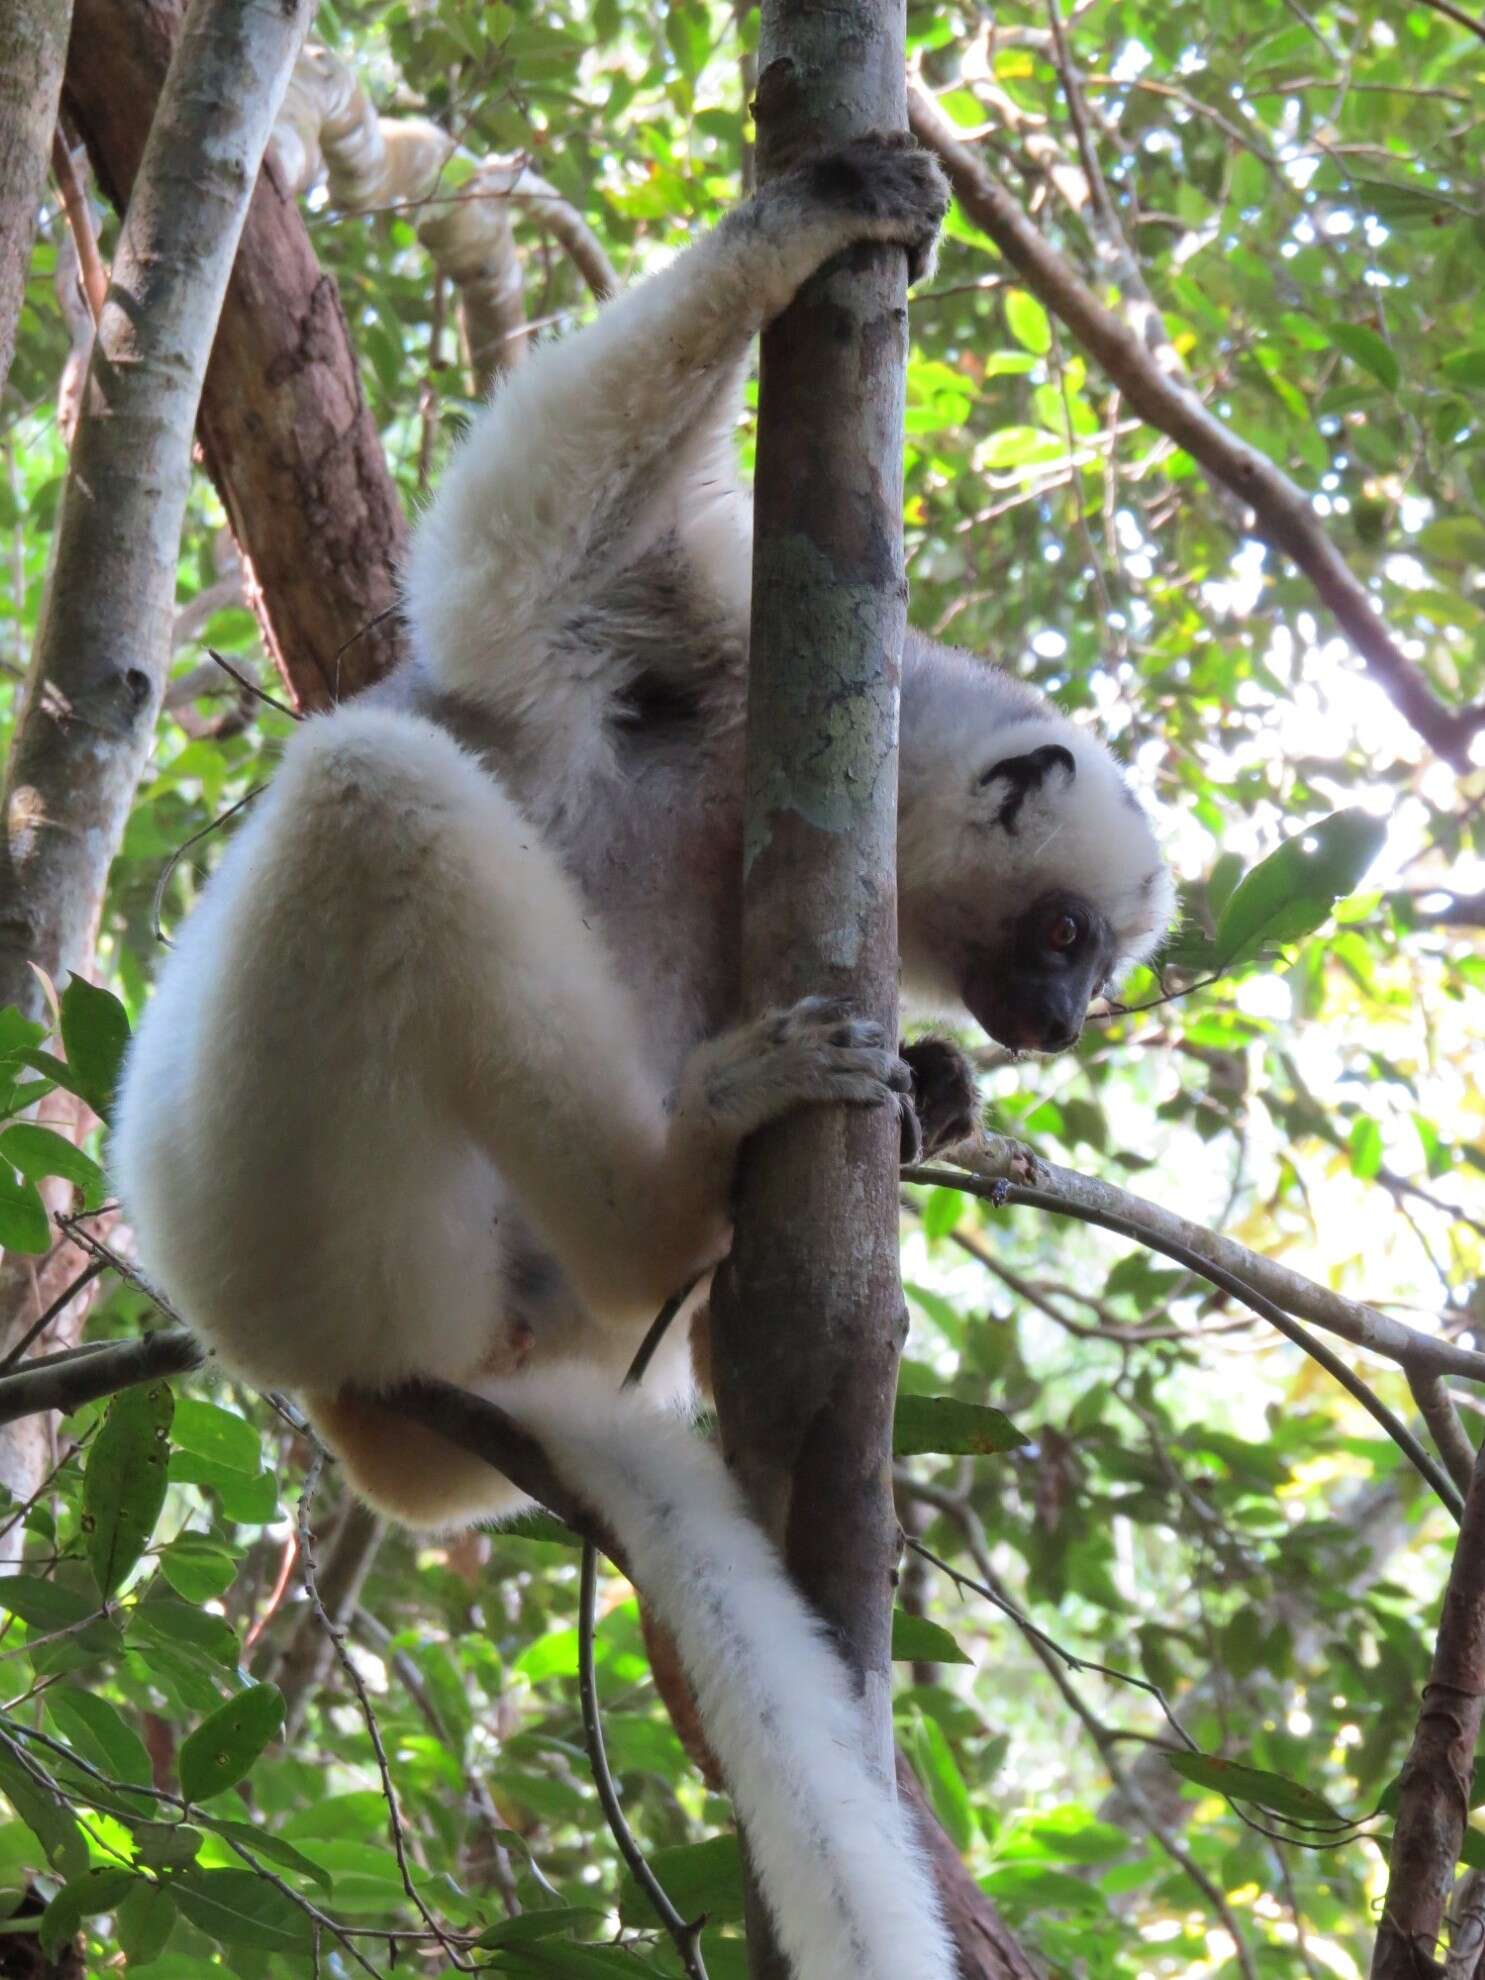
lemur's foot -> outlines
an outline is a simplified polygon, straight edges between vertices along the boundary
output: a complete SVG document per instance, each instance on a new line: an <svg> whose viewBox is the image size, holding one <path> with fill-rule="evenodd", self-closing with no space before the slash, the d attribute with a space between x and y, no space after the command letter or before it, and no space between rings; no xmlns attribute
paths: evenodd
<svg viewBox="0 0 1485 1980"><path fill-rule="evenodd" d="M949 204L949 187L935 156L918 145L907 130L877 132L802 165L799 175L813 197L823 204L842 206L871 222L863 237L897 242L909 251L909 280L916 282L932 273L939 231Z"/></svg>
<svg viewBox="0 0 1485 1980"><path fill-rule="evenodd" d="M912 1073L912 1103L917 1135L913 1137L905 1121L901 1159L906 1163L927 1158L968 1137L977 1123L979 1103L974 1069L965 1055L953 1043L937 1037L927 1037L901 1047L901 1055Z"/></svg>
<svg viewBox="0 0 1485 1980"><path fill-rule="evenodd" d="M915 281L931 272L939 229L948 206L949 188L937 161L905 131L878 132L812 158L763 187L753 202L738 210L741 225L750 214L755 223L769 215L784 218L791 232L827 215L840 226L840 248L860 240L890 242L908 249L910 279Z"/></svg>
<svg viewBox="0 0 1485 1980"><path fill-rule="evenodd" d="M906 1107L912 1076L908 1067L888 1045L882 1026L856 1016L843 1000L811 997L735 1028L698 1049L687 1069L686 1084L715 1124L741 1136L803 1104L821 1103Z"/></svg>

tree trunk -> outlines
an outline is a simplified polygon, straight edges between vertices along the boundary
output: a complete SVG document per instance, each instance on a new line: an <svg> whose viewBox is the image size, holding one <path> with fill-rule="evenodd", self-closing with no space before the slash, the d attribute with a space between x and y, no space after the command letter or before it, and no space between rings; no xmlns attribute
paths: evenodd
<svg viewBox="0 0 1485 1980"><path fill-rule="evenodd" d="M299 705L321 708L382 676L402 654L394 578L407 534L401 508L360 384L358 367L334 281L321 271L298 209L270 159L257 182L222 312L201 402L200 429L205 456L244 556L246 594L263 628L265 643ZM120 211L130 198L154 107L185 7L179 0L79 0L68 61L64 101L87 145L100 186Z"/></svg>
<svg viewBox="0 0 1485 1980"><path fill-rule="evenodd" d="M0 861L0 999L36 1015L42 1000L31 963L57 979L89 955L111 856L119 841L153 730L169 656L177 561L190 476L192 436L208 354L258 163L310 9L310 0L196 0L182 34L116 252L110 286L95 340L57 528L55 559L5 781L6 841Z"/></svg>
<svg viewBox="0 0 1485 1980"><path fill-rule="evenodd" d="M906 262L901 250L862 246L815 279L763 340L749 701L743 968L745 1007L753 1012L815 992L842 992L896 1035L895 857L897 701L906 598L901 551L901 472ZM890 1711L890 1610L897 1542L890 1473L891 1418L905 1314L898 1275L898 1124L893 1112L815 1108L761 1132L743 1154L734 1248L714 1296L717 1401L726 1453L806 1596L827 1621L864 1694L866 1736L884 1781L893 1781ZM788 0L764 0L757 104L760 178L775 176L801 153L905 122L902 0L860 0L827 14ZM750 1971L773 1980L786 1972L754 1892L749 1909Z"/></svg>
<svg viewBox="0 0 1485 1980"><path fill-rule="evenodd" d="M8 376L56 119L72 0L10 0L0 15L0 391Z"/></svg>

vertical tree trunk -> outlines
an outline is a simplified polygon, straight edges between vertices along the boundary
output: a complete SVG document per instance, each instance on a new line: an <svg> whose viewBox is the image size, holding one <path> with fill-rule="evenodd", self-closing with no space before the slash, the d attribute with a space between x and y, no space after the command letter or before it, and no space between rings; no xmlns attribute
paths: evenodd
<svg viewBox="0 0 1485 1980"><path fill-rule="evenodd" d="M14 352L15 335L55 125L71 11L71 0L7 0L0 8L0 391L6 382Z"/></svg>
<svg viewBox="0 0 1485 1980"><path fill-rule="evenodd" d="M335 283L319 266L295 200L270 161L259 176L221 315L200 407L203 450L244 556L246 590L271 653L299 704L320 708L382 676L402 654L394 577L405 539L405 521L368 408ZM154 106L183 14L183 0L75 0L75 25L68 60L64 99L89 152L100 186L121 212L131 196Z"/></svg>
<svg viewBox="0 0 1485 1980"><path fill-rule="evenodd" d="M123 228L91 358L58 526L55 560L4 786L5 841L0 857L0 1000L36 1012L40 996L30 963L58 978L87 955L96 928L109 859L119 840L153 729L169 654L177 564L200 392L223 295L272 119L312 8L307 0L194 0L165 86Z"/></svg>
<svg viewBox="0 0 1485 1980"><path fill-rule="evenodd" d="M895 853L897 700L906 597L901 556L901 471L906 263L902 250L861 247L818 276L764 339L757 467L744 894L744 996L750 1011L819 991L843 993L896 1034ZM725 1450L805 1594L829 1624L860 1683L873 1758L890 1784L890 1610L897 1541L890 1480L890 1422L905 1318L897 1264L898 1121L889 1110L810 1109L764 1131L744 1153L733 1252L715 1293L717 1394ZM902 0L858 0L824 13L793 0L763 0L757 101L759 178L776 175L802 153L905 122ZM755 1899L750 1914L750 1970L759 1977L786 1973Z"/></svg>

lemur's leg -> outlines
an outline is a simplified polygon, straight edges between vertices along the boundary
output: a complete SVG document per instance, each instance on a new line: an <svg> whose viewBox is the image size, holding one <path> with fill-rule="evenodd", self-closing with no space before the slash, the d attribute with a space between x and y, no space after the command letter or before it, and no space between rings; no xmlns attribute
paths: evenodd
<svg viewBox="0 0 1485 1980"><path fill-rule="evenodd" d="M551 656L545 641L668 521L663 497L674 476L694 468L698 427L728 394L754 334L784 308L809 275L840 251L863 239L900 243L919 261L928 254L948 198L937 164L900 133L847 146L771 183L659 275L613 301L578 336L543 348L513 376L479 420L450 468L417 535L406 576L409 612L425 657L442 687L486 700L519 717L542 691Z"/></svg>
<svg viewBox="0 0 1485 1980"><path fill-rule="evenodd" d="M701 1049L673 1101L651 1061L642 1017L560 862L490 776L442 730L415 718L355 705L301 727L269 794L183 939L141 1033L114 1153L148 1266L231 1362L272 1386L327 1388L351 1370L372 1387L420 1370L458 1380L488 1363L500 1290L499 1208L511 1199L599 1322L624 1326L649 1319L667 1296L727 1248L729 1187L738 1141L756 1125L803 1102L894 1103L909 1076L877 1029L817 1003ZM217 1211L218 1193L237 1210L229 1231Z"/></svg>

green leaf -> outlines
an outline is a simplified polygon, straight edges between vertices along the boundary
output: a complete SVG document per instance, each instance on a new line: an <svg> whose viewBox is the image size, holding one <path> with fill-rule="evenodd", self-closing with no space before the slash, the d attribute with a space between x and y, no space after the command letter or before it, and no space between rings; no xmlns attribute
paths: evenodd
<svg viewBox="0 0 1485 1980"><path fill-rule="evenodd" d="M0 1162L0 1245L7 1250L33 1255L45 1254L51 1247L53 1233L46 1208L34 1183L20 1179L8 1164Z"/></svg>
<svg viewBox="0 0 1485 1980"><path fill-rule="evenodd" d="M176 1907L167 1887L137 1879L134 1888L117 1908L116 1929L120 1947L126 1956L130 1973L152 1962L163 1951L172 1933L177 1915Z"/></svg>
<svg viewBox="0 0 1485 1980"><path fill-rule="evenodd" d="M1052 349L1053 339L1049 317L1041 302L1024 290L1013 289L1006 293L1005 304L1007 322L1012 334L1025 349L1039 356L1046 355Z"/></svg>
<svg viewBox="0 0 1485 1980"><path fill-rule="evenodd" d="M657 1849L648 1854L651 1869L682 1917L690 1919L705 1915L709 1924L743 1922L743 1869L737 1838L732 1835L719 1835L700 1843ZM619 1893L620 1918L624 1924L641 1930L653 1926L654 1914L633 1876L625 1875Z"/></svg>
<svg viewBox="0 0 1485 1980"><path fill-rule="evenodd" d="M170 1648L187 1651L206 1663L236 1670L241 1651L236 1634L222 1617L169 1598L153 1595L133 1608L129 1616L128 1631L130 1639L156 1640Z"/></svg>
<svg viewBox="0 0 1485 1980"><path fill-rule="evenodd" d="M222 1544L199 1533L185 1533L159 1551L157 1557L159 1567L169 1585L188 1603L199 1606L224 1594L236 1579L237 1561Z"/></svg>
<svg viewBox="0 0 1485 1980"><path fill-rule="evenodd" d="M169 1463L169 1481L208 1488L217 1494L225 1518L240 1524L261 1525L269 1523L278 1515L277 1481L272 1473L264 1472L252 1477L243 1472L179 1449L172 1452Z"/></svg>
<svg viewBox="0 0 1485 1980"><path fill-rule="evenodd" d="M168 1437L174 1404L171 1387L164 1381L125 1389L113 1398L103 1428L90 1449L84 1475L82 1528L89 1562L100 1593L105 1601L117 1592L148 1544L164 1501L167 1482Z"/></svg>
<svg viewBox="0 0 1485 1980"><path fill-rule="evenodd" d="M961 1852L967 1851L975 1838L976 1822L967 1786L944 1731L935 1719L920 1713L912 1730L910 1756L938 1819Z"/></svg>
<svg viewBox="0 0 1485 1980"><path fill-rule="evenodd" d="M328 1896L335 1890L334 1879L326 1869L279 1836L247 1823L234 1821L197 1811L198 1818L209 1836L240 1844L253 1855L281 1869L287 1869L312 1881ZM385 1817L385 1804L378 1795L377 1800Z"/></svg>
<svg viewBox="0 0 1485 1980"><path fill-rule="evenodd" d="M1453 353L1443 359L1439 366L1439 373L1451 383L1469 388L1485 388L1485 346L1477 346Z"/></svg>
<svg viewBox="0 0 1485 1980"><path fill-rule="evenodd" d="M901 1457L922 1454L986 1455L1008 1452L1029 1442L1001 1410L944 1396L900 1395L896 1403L893 1434L894 1455Z"/></svg>
<svg viewBox="0 0 1485 1980"><path fill-rule="evenodd" d="M84 1919L112 1909L130 1892L137 1880L131 1871L120 1867L95 1867L69 1880L51 1901L42 1917L38 1930L40 1945L54 1961L62 1949L77 1933Z"/></svg>
<svg viewBox="0 0 1485 1980"><path fill-rule="evenodd" d="M1352 1172L1360 1181L1374 1180L1382 1167L1383 1139L1380 1124L1372 1116L1363 1115L1354 1120L1349 1138L1349 1150Z"/></svg>
<svg viewBox="0 0 1485 1980"><path fill-rule="evenodd" d="M182 1744L179 1755L179 1776L183 1793L189 1802L201 1802L241 1781L280 1730L283 1722L283 1699L277 1687L267 1683L250 1686L206 1720Z"/></svg>
<svg viewBox="0 0 1485 1980"><path fill-rule="evenodd" d="M545 1911L528 1911L518 1916L504 1920L487 1929L476 1942L481 1949L492 1950L502 1947L528 1944L563 1933L594 1929L601 1924L604 1914L599 1910L584 1907L555 1906ZM644 1923L648 1927L654 1915L647 1911ZM626 1900L621 1892L621 1906Z"/></svg>
<svg viewBox="0 0 1485 1980"><path fill-rule="evenodd" d="M1342 1820L1330 1804L1308 1787L1271 1772L1214 1756L1184 1752L1165 1755L1168 1763L1182 1778L1236 1800L1251 1802L1274 1813L1307 1823L1338 1825Z"/></svg>
<svg viewBox="0 0 1485 1980"><path fill-rule="evenodd" d="M112 1780L140 1787L152 1786L152 1768L145 1744L113 1705L96 1692L70 1685L52 1687L43 1695L46 1712L56 1730L84 1760Z"/></svg>
<svg viewBox="0 0 1485 1980"><path fill-rule="evenodd" d="M206 1870L192 1866L171 1880L170 1890L184 1916L224 1947L243 1946L284 1953L299 1953L310 1945L312 1936L309 1918L290 1898L250 1870Z"/></svg>
<svg viewBox="0 0 1485 1980"><path fill-rule="evenodd" d="M1002 1863L979 1880L981 1889L1009 1910L1013 1916L1045 1911L1063 1911L1083 1915L1108 1913L1108 1898L1095 1886L1065 1870L1033 1862Z"/></svg>
<svg viewBox="0 0 1485 1980"><path fill-rule="evenodd" d="M131 1033L124 1006L116 997L73 973L61 998L61 1034L71 1072L87 1102L105 1122L111 1121L113 1098Z"/></svg>
<svg viewBox="0 0 1485 1980"><path fill-rule="evenodd" d="M1327 327L1332 343L1354 362L1373 376L1389 391L1395 391L1399 381L1399 366L1394 352L1378 333L1366 326L1358 324L1334 323Z"/></svg>
<svg viewBox="0 0 1485 1980"><path fill-rule="evenodd" d="M1320 927L1337 899L1352 892L1376 857L1386 837L1386 824L1365 812L1354 809L1334 813L1297 833L1246 875L1230 896L1218 925L1214 949L1224 967L1267 947L1294 941Z"/></svg>
<svg viewBox="0 0 1485 1980"><path fill-rule="evenodd" d="M261 1467L261 1439L258 1430L241 1416L196 1397L182 1397L178 1402L171 1428L171 1440L174 1445L231 1470L257 1477Z"/></svg>
<svg viewBox="0 0 1485 1980"><path fill-rule="evenodd" d="M926 1618L913 1615L899 1608L893 1608L891 1631L891 1659L898 1661L969 1664L973 1661L959 1646L951 1634L940 1625Z"/></svg>
<svg viewBox="0 0 1485 1980"><path fill-rule="evenodd" d="M79 1877L86 1873L89 1848L70 1810L58 1802L11 1753L0 1748L0 1786L16 1814L36 1838L49 1867L67 1877Z"/></svg>
<svg viewBox="0 0 1485 1980"><path fill-rule="evenodd" d="M48 1634L75 1626L99 1613L98 1605L77 1591L55 1581L32 1575L0 1576L0 1607L16 1615L38 1634Z"/></svg>
<svg viewBox="0 0 1485 1980"><path fill-rule="evenodd" d="M99 1165L65 1136L41 1123L21 1122L0 1131L0 1154L31 1182L55 1176L71 1182L82 1190L87 1208L95 1208L103 1202L107 1194L106 1179Z"/></svg>

